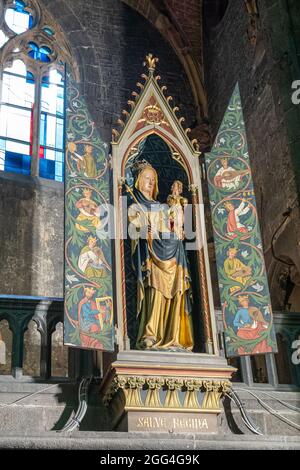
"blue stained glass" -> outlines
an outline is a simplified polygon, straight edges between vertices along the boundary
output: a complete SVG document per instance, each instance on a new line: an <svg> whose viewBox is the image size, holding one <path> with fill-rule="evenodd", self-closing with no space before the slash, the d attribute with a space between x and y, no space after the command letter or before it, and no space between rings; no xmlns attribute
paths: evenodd
<svg viewBox="0 0 300 470"><path fill-rule="evenodd" d="M31 72L27 71L26 78L26 83L34 84L34 76Z"/></svg>
<svg viewBox="0 0 300 470"><path fill-rule="evenodd" d="M46 46L43 46L39 48L40 53L47 54L51 54L51 50L50 48Z"/></svg>
<svg viewBox="0 0 300 470"><path fill-rule="evenodd" d="M41 177L54 180L55 178L55 161L51 160L44 159L40 159L40 175Z"/></svg>
<svg viewBox="0 0 300 470"><path fill-rule="evenodd" d="M57 114L62 117L63 117L64 111L64 98L62 97L63 98L58 97L57 100Z"/></svg>
<svg viewBox="0 0 300 470"><path fill-rule="evenodd" d="M38 60L38 55L39 49L37 45L33 42L29 42L28 44L31 48L31 51L28 52L28 55L34 59Z"/></svg>
<svg viewBox="0 0 300 470"><path fill-rule="evenodd" d="M26 6L24 2L19 1L15 1L15 4L7 9L5 15L5 20L9 28L16 33L19 34L33 27L33 18L31 14L25 10Z"/></svg>
<svg viewBox="0 0 300 470"><path fill-rule="evenodd" d="M43 62L48 63L52 60L50 58L47 54L41 53L39 55L39 60Z"/></svg>
<svg viewBox="0 0 300 470"><path fill-rule="evenodd" d="M62 163L56 162L55 168L56 170L56 175L58 176L62 176Z"/></svg>
<svg viewBox="0 0 300 470"><path fill-rule="evenodd" d="M19 12L23 12L24 9L26 5L25 4L22 0L15 0L15 10Z"/></svg>
<svg viewBox="0 0 300 470"><path fill-rule="evenodd" d="M64 160L64 154L61 152L57 152L56 150L55 155L55 160L58 162L63 162Z"/></svg>
<svg viewBox="0 0 300 470"><path fill-rule="evenodd" d="M56 124L56 148L61 149L63 148L63 137L64 129L63 120L59 119L57 119Z"/></svg>
<svg viewBox="0 0 300 470"><path fill-rule="evenodd" d="M40 145L45 146L46 146L47 127L46 122L46 115L42 113L41 115L40 128Z"/></svg>
<svg viewBox="0 0 300 470"><path fill-rule="evenodd" d="M50 27L45 27L44 29L43 27L43 31L50 36L53 36L55 34L52 29L48 28Z"/></svg>
<svg viewBox="0 0 300 470"><path fill-rule="evenodd" d="M24 174L25 175L29 175L30 173L31 160L30 156L6 151L5 154L4 171Z"/></svg>
<svg viewBox="0 0 300 470"><path fill-rule="evenodd" d="M42 79L42 87L50 88L49 87L50 82L49 80L49 76L43 76Z"/></svg>
<svg viewBox="0 0 300 470"><path fill-rule="evenodd" d="M29 45L31 49L28 53L28 55L32 58L36 60L39 60L43 62L50 62L51 60L49 56L52 52L51 49L46 46L42 46L40 47L35 43L31 41L27 44Z"/></svg>

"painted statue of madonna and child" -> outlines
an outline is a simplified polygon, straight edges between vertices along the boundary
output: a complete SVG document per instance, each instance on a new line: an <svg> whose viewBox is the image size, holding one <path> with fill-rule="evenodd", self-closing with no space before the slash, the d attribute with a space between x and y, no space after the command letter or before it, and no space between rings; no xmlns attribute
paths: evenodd
<svg viewBox="0 0 300 470"><path fill-rule="evenodd" d="M130 194L132 202L128 210L129 226L129 234L131 241L131 251L133 267L137 281L137 305L138 327L136 349L151 350L180 351L191 351L194 345L191 315L191 281L186 253L184 245L184 209L188 201L182 196L183 186L181 181L175 180L172 185L170 193L165 204L158 201L158 174L147 160L142 160L135 163L132 167L134 178L133 190L126 185L127 190Z"/></svg>

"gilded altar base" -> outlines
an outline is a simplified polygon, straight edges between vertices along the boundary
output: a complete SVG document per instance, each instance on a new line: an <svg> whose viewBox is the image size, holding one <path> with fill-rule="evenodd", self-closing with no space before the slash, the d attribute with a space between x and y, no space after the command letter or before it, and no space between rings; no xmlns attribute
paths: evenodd
<svg viewBox="0 0 300 470"><path fill-rule="evenodd" d="M114 429L120 431L174 432L175 433L198 433L209 434L218 432L217 417L222 411L221 397L230 389L231 385L230 379L235 369L229 366L224 358L206 354L127 351L118 354L117 360L112 363L103 380L101 388L101 392L104 402L109 408Z"/></svg>

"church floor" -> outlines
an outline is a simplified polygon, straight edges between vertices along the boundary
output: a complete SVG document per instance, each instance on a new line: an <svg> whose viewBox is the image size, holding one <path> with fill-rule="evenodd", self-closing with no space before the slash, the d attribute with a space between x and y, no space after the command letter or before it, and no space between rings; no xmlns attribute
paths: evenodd
<svg viewBox="0 0 300 470"><path fill-rule="evenodd" d="M240 413L234 404L228 401L223 402L226 413L219 415L219 435L151 433L143 432L130 433L113 432L111 428L111 420L106 407L101 403L98 386L91 386L87 412L80 426L80 430L76 429L72 433L58 432L74 414L78 406L78 384L52 384L49 390L49 384L7 382L0 383L0 440L0 449L57 449L134 450L211 449L300 449L300 415L298 411L300 400L300 393L296 391L268 391L273 398L265 396L261 391L254 392L266 401L267 405L296 425L291 426L262 409L255 398L241 389L238 394L254 425L258 427L264 435L253 435L242 422Z"/></svg>
<svg viewBox="0 0 300 470"><path fill-rule="evenodd" d="M0 438L0 449L42 449L83 450L165 450L236 450L240 449L255 450L300 450L300 437L292 436L253 436L239 435L213 436L179 435L174 435L170 436L163 434L136 433L88 432L83 432L78 431L70 435L64 435L54 432L45 433L44 435L34 436L14 436L7 435Z"/></svg>

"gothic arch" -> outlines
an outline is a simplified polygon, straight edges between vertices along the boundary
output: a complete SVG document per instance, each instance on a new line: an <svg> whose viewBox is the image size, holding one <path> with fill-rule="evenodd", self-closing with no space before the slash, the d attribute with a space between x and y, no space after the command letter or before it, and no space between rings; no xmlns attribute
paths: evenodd
<svg viewBox="0 0 300 470"><path fill-rule="evenodd" d="M25 64L29 72L33 68L36 72L36 61L28 55L24 55L24 51L29 52L29 42L34 40L37 44L51 48L50 63L54 62L58 60L68 63L71 67L74 74L77 79L79 78L77 63L63 31L53 16L48 13L47 9L42 9L42 3L38 0L28 0L24 2L26 11L30 13L32 17L32 26L24 32L17 34L12 30L8 26L4 19L6 11L15 6L12 0L4 0L1 6L0 13L0 24L5 34L10 39L3 46L0 51L0 62L3 68L12 63L13 60L21 59ZM45 32L46 29L51 30L51 34Z"/></svg>
<svg viewBox="0 0 300 470"><path fill-rule="evenodd" d="M199 277L199 285L203 310L205 345L206 352L219 355L216 337L216 326L213 311L213 301L211 288L208 256L203 208L203 197L201 181L201 172L198 158L201 153L196 139L190 139L191 128L183 129L184 117L179 117L176 113L180 109L170 104L172 97L163 95L167 87L157 84L161 77L155 73L157 58L149 54L144 65L148 67L148 75L142 74L145 83L138 82L141 93L133 92L135 101L129 99L128 103L131 107L131 112L123 110L125 118L117 120L117 126L121 132L113 128L112 157L114 172L114 205L119 221L123 219L121 199L123 185L126 184L125 165L130 147L135 154L137 143L142 139L152 134L156 134L173 148L173 157L186 171L190 183L189 188L193 209L193 215L195 223L197 262L197 270ZM127 323L127 313L125 283L124 241L122 237L123 227L115 221L116 233L115 257L122 262L116 268L116 277L118 324L124 333L124 342L119 345L120 350L128 348Z"/></svg>

